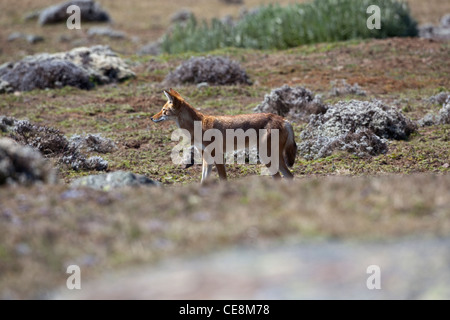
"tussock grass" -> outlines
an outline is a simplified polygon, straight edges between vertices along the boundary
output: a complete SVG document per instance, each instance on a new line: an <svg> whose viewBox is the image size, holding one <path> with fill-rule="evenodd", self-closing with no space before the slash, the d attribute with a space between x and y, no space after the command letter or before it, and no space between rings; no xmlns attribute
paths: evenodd
<svg viewBox="0 0 450 320"><path fill-rule="evenodd" d="M248 14L234 25L224 23L217 19L213 19L210 23L197 21L193 16L187 24L177 26L172 32L165 36L162 45L164 51L170 53L177 53L189 51L200 52L226 47L236 47L260 49L284 49L310 43L331 42L353 39L398 37L417 36L417 24L410 14L407 4L394 0L316 0L308 3L294 4L283 7L276 5L263 6L253 13ZM378 5L381 10L381 29L369 30L366 25L367 18L371 15L365 12L370 5Z"/></svg>

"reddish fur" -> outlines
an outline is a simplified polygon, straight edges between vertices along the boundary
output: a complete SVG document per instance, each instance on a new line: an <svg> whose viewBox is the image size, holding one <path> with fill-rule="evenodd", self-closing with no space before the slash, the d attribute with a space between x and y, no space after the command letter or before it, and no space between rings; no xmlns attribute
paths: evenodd
<svg viewBox="0 0 450 320"><path fill-rule="evenodd" d="M188 102L183 99L179 93L172 89L167 92L172 97L173 103L167 101L162 110L153 116L151 120L157 120L166 114L176 118L177 123L180 128L188 130L191 135L193 144L194 130L194 121L201 121L203 134L207 129L217 129L221 131L225 140L226 138L226 129L241 129L246 130L252 128L256 130L259 140L259 129L265 129L269 131L273 129L279 129L279 153L282 158L279 165L282 166L288 171L288 177L293 177L286 165L290 167L294 164L297 150L297 146L294 139L294 135L291 125L280 116L269 113L261 113L227 116L212 116L203 114L191 106ZM226 179L226 176L223 165L217 165L220 178ZM210 142L204 140L204 145L207 146ZM222 144L226 147L226 141Z"/></svg>

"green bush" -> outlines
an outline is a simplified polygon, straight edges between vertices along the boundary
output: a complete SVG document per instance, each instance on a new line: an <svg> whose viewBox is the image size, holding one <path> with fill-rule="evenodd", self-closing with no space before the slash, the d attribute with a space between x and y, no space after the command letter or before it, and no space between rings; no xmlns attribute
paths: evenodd
<svg viewBox="0 0 450 320"><path fill-rule="evenodd" d="M235 47L261 49L283 49L311 43L340 41L358 38L376 38L417 36L417 22L411 17L407 3L392 0L315 0L309 3L293 4L283 7L276 5L263 6L254 13L247 15L233 26L223 23L215 18L209 24L204 21L199 23L193 16L186 25L178 25L168 34L164 38L162 45L163 50L168 53L177 53L189 51L202 52L225 47ZM370 5L378 5L381 10L381 29L369 30L365 24L370 15L366 11Z"/></svg>

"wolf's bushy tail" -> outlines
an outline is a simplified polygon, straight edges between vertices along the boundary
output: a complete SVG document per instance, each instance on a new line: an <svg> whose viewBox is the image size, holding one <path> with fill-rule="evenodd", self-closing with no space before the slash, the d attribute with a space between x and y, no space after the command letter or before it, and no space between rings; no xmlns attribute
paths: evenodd
<svg viewBox="0 0 450 320"><path fill-rule="evenodd" d="M288 137L286 143L284 147L284 154L283 154L285 162L288 167L292 167L294 165L296 156L297 154L297 145L295 141L295 137L293 129L291 124L287 121L285 121L285 129L286 129L288 133Z"/></svg>

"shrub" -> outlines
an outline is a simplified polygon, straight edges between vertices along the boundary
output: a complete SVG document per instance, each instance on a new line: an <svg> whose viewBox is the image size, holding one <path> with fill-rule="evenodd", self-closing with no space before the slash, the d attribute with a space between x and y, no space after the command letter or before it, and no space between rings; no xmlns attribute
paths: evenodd
<svg viewBox="0 0 450 320"><path fill-rule="evenodd" d="M352 39L417 36L417 24L411 16L408 7L405 3L394 0L315 0L309 3L293 4L283 7L276 5L263 6L252 14L246 15L235 25L226 24L217 19L213 19L209 24L204 21L200 23L193 17L184 25L179 25L169 32L163 39L162 48L166 53L177 53L189 51L201 52L226 47L236 47L260 49L283 49L311 43L341 41ZM365 24L369 15L365 12L370 5L378 5L381 10L381 29L369 30Z"/></svg>
<svg viewBox="0 0 450 320"><path fill-rule="evenodd" d="M179 85L191 83L194 84L205 82L212 85L246 84L251 83L245 71L240 66L238 63L227 58L219 56L208 56L206 57L194 57L184 62L173 71L168 74L164 82L168 85Z"/></svg>

